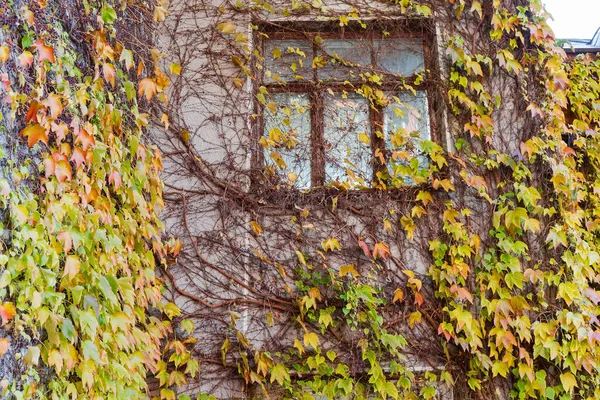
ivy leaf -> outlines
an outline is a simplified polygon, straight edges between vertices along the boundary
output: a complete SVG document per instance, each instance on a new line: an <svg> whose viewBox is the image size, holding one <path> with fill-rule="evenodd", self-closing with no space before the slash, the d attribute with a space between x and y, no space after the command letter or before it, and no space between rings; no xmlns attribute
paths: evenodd
<svg viewBox="0 0 600 400"><path fill-rule="evenodd" d="M321 243L322 248L326 251L330 251L341 250L341 246L339 242L336 238L329 238L327 239Z"/></svg>
<svg viewBox="0 0 600 400"><path fill-rule="evenodd" d="M280 386L284 384L284 382L288 382L290 381L290 377L285 366L280 363L278 364L272 368L271 373L270 382L272 383L276 380Z"/></svg>
<svg viewBox="0 0 600 400"><path fill-rule="evenodd" d="M62 112L63 111L63 107L62 103L61 98L59 95L52 93L47 98L44 103L49 109L50 109L52 118L58 118Z"/></svg>
<svg viewBox="0 0 600 400"><path fill-rule="evenodd" d="M68 161L62 160L61 160L55 164L55 175L58 181L60 182L71 181L72 177L72 172L71 167Z"/></svg>
<svg viewBox="0 0 600 400"><path fill-rule="evenodd" d="M9 347L9 340L6 338L0 338L0 357L5 354Z"/></svg>
<svg viewBox="0 0 600 400"><path fill-rule="evenodd" d="M114 88L116 84L116 70L113 64L105 62L103 65L103 74L104 78L106 81L108 83Z"/></svg>
<svg viewBox="0 0 600 400"><path fill-rule="evenodd" d="M156 6L155 6L154 10L153 17L154 22L163 22L168 14L168 11L166 7L160 4Z"/></svg>
<svg viewBox="0 0 600 400"><path fill-rule="evenodd" d="M171 74L176 75L180 75L181 73L181 69L182 69L181 65L180 65L176 63L171 63L170 66L170 70Z"/></svg>
<svg viewBox="0 0 600 400"><path fill-rule="evenodd" d="M51 63L55 63L55 58L54 51L53 47L49 46L46 45L43 41L39 40L32 45L37 49L38 53L38 62L40 63L44 61L48 61Z"/></svg>
<svg viewBox="0 0 600 400"><path fill-rule="evenodd" d="M57 374L60 374L63 364L63 358L61 354L57 349L50 351L48 355L48 365L50 366L54 366Z"/></svg>
<svg viewBox="0 0 600 400"><path fill-rule="evenodd" d="M1 47L0 45L0 63L5 63L8 59L10 54L10 50L9 49L6 45L2 45Z"/></svg>
<svg viewBox="0 0 600 400"><path fill-rule="evenodd" d="M4 325L13 318L16 314L16 310L14 305L12 302L8 302L1 305L0 306L0 316L2 320L2 325Z"/></svg>
<svg viewBox="0 0 600 400"><path fill-rule="evenodd" d="M101 15L103 22L107 24L111 24L116 20L117 16L117 15L114 9L110 5L105 2L102 6L101 11Z"/></svg>
<svg viewBox="0 0 600 400"><path fill-rule="evenodd" d="M319 340L317 334L313 332L308 332L304 334L303 343L304 341L304 346L312 346L316 350L319 344Z"/></svg>
<svg viewBox="0 0 600 400"><path fill-rule="evenodd" d="M385 261L390 253L390 250L388 246L381 242L378 243L376 243L373 249L373 258L376 259L379 257L383 258Z"/></svg>
<svg viewBox="0 0 600 400"><path fill-rule="evenodd" d="M48 139L47 130L42 126L38 123L27 126L20 133L21 136L27 137L28 141L28 147L31 148L40 141L46 144L48 143Z"/></svg>
<svg viewBox="0 0 600 400"><path fill-rule="evenodd" d="M217 29L220 31L224 34L231 34L235 33L236 29L236 28L231 21L226 21L228 22L224 22L217 25Z"/></svg>
<svg viewBox="0 0 600 400"><path fill-rule="evenodd" d="M35 346L30 346L32 347L29 347L24 357L24 360L26 364L31 365L38 365L39 363L40 350L39 347Z"/></svg>
<svg viewBox="0 0 600 400"><path fill-rule="evenodd" d="M69 280L71 280L79 273L81 265L80 261L78 257L73 255L70 255L66 257L66 258L63 276L64 277L68 275Z"/></svg>
<svg viewBox="0 0 600 400"><path fill-rule="evenodd" d="M354 277L358 277L360 275L359 274L355 269L354 263L349 265L346 265L341 267L339 272L339 276L342 277L344 277L348 275L348 274L352 274Z"/></svg>
<svg viewBox="0 0 600 400"><path fill-rule="evenodd" d="M33 62L34 58L32 53L28 51L25 51L17 57L19 61L20 66L22 67L26 67L30 66Z"/></svg>
<svg viewBox="0 0 600 400"><path fill-rule="evenodd" d="M570 393L572 392L574 388L578 386L577 381L575 377L572 373L568 372L560 375L560 379L564 389L568 392Z"/></svg>
<svg viewBox="0 0 600 400"><path fill-rule="evenodd" d="M157 88L156 83L153 79L149 78L144 78L139 82L138 87L138 95L144 95L149 102L151 100L153 96L157 94Z"/></svg>

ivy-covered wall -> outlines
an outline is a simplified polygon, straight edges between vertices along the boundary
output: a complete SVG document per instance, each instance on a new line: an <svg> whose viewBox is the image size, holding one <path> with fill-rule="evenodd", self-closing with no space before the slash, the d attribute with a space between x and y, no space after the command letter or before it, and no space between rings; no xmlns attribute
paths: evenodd
<svg viewBox="0 0 600 400"><path fill-rule="evenodd" d="M587 154L595 140L595 90L588 80L574 95L563 51L553 47L553 37L540 1L257 1L232 3L200 0L173 3L158 43L166 54L165 65L179 73L172 82L170 103L164 109L170 131L153 136L165 155L166 230L182 240L182 251L168 273L170 297L196 322L194 351L203 367L200 380L190 388L222 397L312 398L310 394L416 398L594 398L596 383L595 268L593 192L594 166ZM426 169L402 167L377 176L370 185L333 184L297 190L298 174L281 155L304 142L293 122L278 130L264 130L261 125L270 114L305 112L297 106L282 107L276 95L294 84L276 84L269 58L291 58L290 67L310 87L328 88L327 81L312 80L313 72L339 65L355 70L353 83L341 83L348 95L366 98L373 114L392 101L383 93L386 80L400 78L401 91L428 89L430 114L437 130L432 140L418 144L428 160ZM415 27L418 35L433 38L427 44L433 62L415 81L365 67L333 54L313 58L291 45L267 54L260 43L275 37L309 38L318 50L326 36L367 37ZM573 61L574 70L590 73L596 67L587 57ZM393 158L414 150L397 137ZM402 162L385 157L370 159L371 166ZM328 105L312 105L306 111L315 119ZM566 101L568 95L586 101L584 109ZM569 108L578 109L575 121Z"/></svg>

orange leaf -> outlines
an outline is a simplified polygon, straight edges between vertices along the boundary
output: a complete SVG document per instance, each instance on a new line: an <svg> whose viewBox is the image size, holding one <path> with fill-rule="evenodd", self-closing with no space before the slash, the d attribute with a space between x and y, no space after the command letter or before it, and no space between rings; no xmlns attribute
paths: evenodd
<svg viewBox="0 0 600 400"><path fill-rule="evenodd" d="M45 45L43 41L39 40L35 42L33 46L37 49L38 53L38 62L42 62L46 60L52 63L56 62L55 61L54 50L52 47Z"/></svg>
<svg viewBox="0 0 600 400"><path fill-rule="evenodd" d="M22 54L17 57L21 67L26 67L30 66L33 62L34 58L31 52L25 50Z"/></svg>
<svg viewBox="0 0 600 400"><path fill-rule="evenodd" d="M6 338L0 338L0 357L5 354L9 347L9 340Z"/></svg>
<svg viewBox="0 0 600 400"><path fill-rule="evenodd" d="M21 131L20 135L28 138L28 145L30 149L32 147L40 141L44 142L46 144L48 143L48 139L47 130L39 124L36 123L28 126Z"/></svg>
<svg viewBox="0 0 600 400"><path fill-rule="evenodd" d="M376 244L375 245L373 251L373 258L376 258L375 259L379 256L385 260L387 259L387 255L391 254L390 253L390 249L384 243L380 242Z"/></svg>
<svg viewBox="0 0 600 400"><path fill-rule="evenodd" d="M40 103L38 101L32 100L30 104L30 106L25 118L26 123L34 122L37 123L39 122L37 115L39 110L44 108L44 106Z"/></svg>
<svg viewBox="0 0 600 400"><path fill-rule="evenodd" d="M153 96L157 94L157 88L156 84L154 80L149 78L143 78L139 83L138 95L145 95L147 100L150 101Z"/></svg>
<svg viewBox="0 0 600 400"><path fill-rule="evenodd" d="M81 129L77 135L77 137L75 141L75 143L79 143L82 145L82 149L85 151L90 147L88 146L95 144L95 140L93 136L88 133L85 129Z"/></svg>
<svg viewBox="0 0 600 400"><path fill-rule="evenodd" d="M13 303L9 302L0 306L0 316L2 319L2 325L4 325L15 316L16 312L15 308Z"/></svg>
<svg viewBox="0 0 600 400"><path fill-rule="evenodd" d="M72 178L72 173L70 164L66 161L62 160L57 163L56 162L55 171L55 175L57 178L59 182L70 181Z"/></svg>
<svg viewBox="0 0 600 400"><path fill-rule="evenodd" d="M114 87L116 83L116 71L114 65L110 63L104 63L103 66L103 73L104 79Z"/></svg>
<svg viewBox="0 0 600 400"><path fill-rule="evenodd" d="M55 119L62 113L63 109L62 101L60 96L53 93L48 96L44 103L50 109L51 115Z"/></svg>

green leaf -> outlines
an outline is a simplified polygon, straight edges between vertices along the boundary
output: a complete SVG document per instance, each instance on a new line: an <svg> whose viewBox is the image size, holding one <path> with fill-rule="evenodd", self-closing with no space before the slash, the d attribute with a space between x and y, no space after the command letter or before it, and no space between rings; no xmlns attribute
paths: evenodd
<svg viewBox="0 0 600 400"><path fill-rule="evenodd" d="M101 10L101 15L103 22L107 24L111 24L116 20L117 16L115 10L109 4L105 2L102 7Z"/></svg>

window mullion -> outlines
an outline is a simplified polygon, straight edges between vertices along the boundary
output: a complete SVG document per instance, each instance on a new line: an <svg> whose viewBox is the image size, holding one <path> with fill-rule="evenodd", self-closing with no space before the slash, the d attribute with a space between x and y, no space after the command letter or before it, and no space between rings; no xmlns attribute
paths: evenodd
<svg viewBox="0 0 600 400"><path fill-rule="evenodd" d="M324 186L325 177L325 151L323 125L323 107L324 105L322 92L315 87L310 93L311 111L311 139L312 149L311 147L312 158L311 162L312 168L311 173L312 187Z"/></svg>

